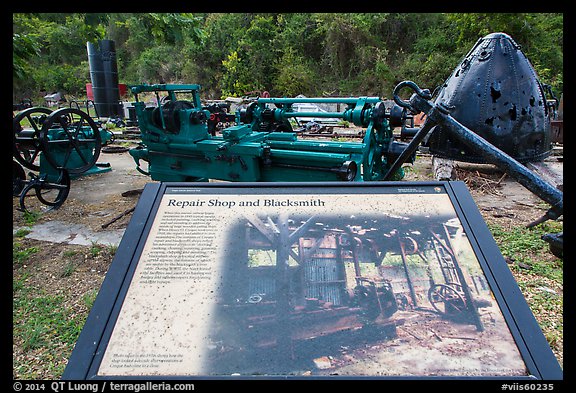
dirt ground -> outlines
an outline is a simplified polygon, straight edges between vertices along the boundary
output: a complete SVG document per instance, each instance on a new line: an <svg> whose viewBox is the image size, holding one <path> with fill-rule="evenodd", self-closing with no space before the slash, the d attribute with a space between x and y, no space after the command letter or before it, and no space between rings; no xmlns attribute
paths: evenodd
<svg viewBox="0 0 576 393"><path fill-rule="evenodd" d="M456 323L430 312L416 311L399 311L392 318L397 321L396 336L385 340L376 341L360 346L341 348L332 355L321 358L325 363L325 374L336 373L340 375L379 375L384 369L388 375L437 376L490 376L499 375L504 376L525 375L524 365L513 342L502 333L507 331L505 323L492 317L490 312L481 315L485 330L480 333L473 325ZM316 375L324 372L315 371Z"/></svg>
<svg viewBox="0 0 576 393"><path fill-rule="evenodd" d="M73 179L68 199L59 209L43 213L36 218L33 227L52 222L80 225L87 234L97 235L113 231L119 241L131 217L131 210L137 203L140 191L150 179L136 170L132 159L127 152L101 154L99 161L110 162L112 171ZM108 245L95 255L88 250L97 243L83 245L72 242L77 234L71 234L68 240L57 242L35 239L29 235L18 240L22 248L35 246L39 250L22 266L14 266L14 275L21 276L25 270L29 276L26 280L28 285L63 294L70 300L69 307L75 313L88 313L88 307L80 300L84 294L98 291L112 260L116 245ZM548 205L513 179L491 166L480 166L458 163L456 170L457 180L465 181L482 215L487 222L495 222L505 228L523 226L539 218L546 212ZM420 153L411 169L407 171L406 180L433 180L432 157L425 153ZM19 198L13 198L13 229L30 228L23 213L17 210ZM26 353L19 349L18 342L13 342L14 358L25 357L32 362L37 353L33 351ZM562 174L562 157L555 154L546 160L550 166ZM27 209L39 211L45 208L33 196L26 199ZM44 370L39 361L36 367L39 378L57 378L51 370ZM76 258L74 273L69 275L63 273L70 263L71 250L75 252ZM53 360L57 364L64 365L72 347L62 349L61 358ZM417 340L403 333L401 328L398 333L407 340ZM556 349L555 353L562 365L563 354ZM563 288L552 288L561 293Z"/></svg>
<svg viewBox="0 0 576 393"><path fill-rule="evenodd" d="M127 211L134 207L139 197L139 193L147 182L151 182L150 178L138 172L135 168L135 163L127 151L119 153L102 153L98 162L110 163L111 171L87 176L82 176L72 180L69 197L59 209L50 211L35 198L32 191L24 203L29 211L43 211L37 223L54 220L85 225L96 232L115 229L125 229L131 216ZM460 180L465 182L486 221L495 220L506 225L520 225L527 224L541 217L546 211L548 207L543 201L512 178L490 164L473 164L456 162L454 169L454 180ZM405 181L434 180L432 156L424 152L418 154L416 161L406 170ZM546 159L547 165L562 178L563 168L561 151ZM25 216L18 210L19 204L18 198L13 198L13 228L25 226ZM114 222L109 223L118 216L123 216ZM101 225L108 225L105 229Z"/></svg>

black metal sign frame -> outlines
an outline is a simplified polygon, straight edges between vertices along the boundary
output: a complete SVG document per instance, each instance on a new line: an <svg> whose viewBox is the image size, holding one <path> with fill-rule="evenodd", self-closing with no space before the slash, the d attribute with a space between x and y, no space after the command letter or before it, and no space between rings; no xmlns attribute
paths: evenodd
<svg viewBox="0 0 576 393"><path fill-rule="evenodd" d="M63 379L302 379L471 379L562 380L563 373L468 190L463 182L404 182L345 183L148 183L143 192L65 370ZM355 299L375 298L380 308L376 317L367 312L366 303L359 301L340 306L342 292L332 285L346 285L343 279L331 279L330 283L321 283L323 289L305 292L301 287L300 306L294 306L295 301L282 300L281 289L263 289L265 278L257 279L260 290L240 301L237 294L220 293L218 298L236 299L225 304L226 312L215 313L219 319L244 312L239 310L273 304L279 320L270 325L262 325L260 336L251 339L252 345L266 346L270 326L291 325L291 341L275 335L274 344L294 351L293 340L306 341L306 347L325 332L317 333L312 341L310 331L320 328L313 324L300 331L297 325L312 315L323 313L336 321L328 330L334 331L346 321L346 337L355 332L367 330L366 326L357 327L370 319L368 326L384 336L390 333L389 325L376 322L402 313L401 296L383 306L391 293L389 280L373 280L363 277L361 271L370 249L381 261L374 264L379 269L387 250L374 248L374 239L367 236L380 224L373 220L374 210L364 213L366 206L346 206L358 212L351 215L356 221L341 226L331 218L340 213L324 213L324 198L342 200L351 195L376 200L392 195L395 200L435 193L444 195L463 232L480 267L481 282L473 279L474 285L486 285L495 307L491 315L501 315L525 368L523 372L510 375L499 373L438 372L416 375L399 371L391 375L364 373L356 375L353 368L342 367L340 372L298 373L286 370L267 374L246 372L184 373L173 372L162 374L162 367L169 362L176 364L182 356L164 360L159 369L156 359L125 359L120 352L106 356L112 345L129 339L112 337L119 328L122 311L130 306L130 289L136 273L153 283L160 276L143 276L138 267L145 253L151 259L148 241L159 211L163 204L175 209L212 206L219 210L241 204L260 206L239 225L228 225L236 231L230 236L234 251L224 251L236 258L250 248L255 261L261 255L287 261L280 270L278 261L273 273L292 277L291 266L318 251L326 242L346 250L337 255L347 255L349 269L357 269L350 276L356 276ZM480 332L485 328L477 308L477 302L469 284L471 272L454 263L450 269L453 278L447 279L446 270L439 266L445 277L433 286L433 277L428 271L429 289L427 302L417 295L417 284L408 279L414 273L408 271L406 258L408 248L413 247L413 254L419 253L421 260L428 261L422 250L417 251L417 241L406 242L404 236L400 242L398 266L404 265L406 310L420 310L417 316L443 314L441 320L466 315L464 323L470 329ZM432 230L425 246L444 255L439 261L456 258L455 251L446 244L451 242ZM131 369L135 361L146 362L146 367L156 363L156 372L148 373L140 367L136 373L102 371L108 365L113 370ZM384 218L387 223L396 222L398 229L407 220L392 207ZM255 322L245 325L245 329L252 328L265 319L260 315L243 315L232 323L240 325L248 319ZM276 211L283 218L258 215L264 204ZM277 311L283 308L297 311L297 323ZM295 212L302 208L302 215L291 221L282 214L288 210ZM306 282L317 280L318 267L312 267ZM413 223L434 223L435 217L424 216ZM275 239L289 239L291 244L274 247ZM400 230L393 229L378 236L390 239ZM206 282L196 269L191 282ZM277 293L274 302L266 302L267 291ZM415 238L425 231L411 228ZM307 209L323 218L313 220ZM285 294L297 292L291 283ZM300 247L297 252L291 246L297 239ZM228 276L236 276L235 268L229 268ZM317 357L318 369L322 370L322 357ZM409 333L420 340L427 339L415 333ZM197 195L216 198L201 200ZM137 324L148 324L144 317ZM351 352L346 354L346 359L354 358ZM332 235L315 235L323 231ZM441 222L446 234L447 227ZM237 243L235 237L243 239Z"/></svg>

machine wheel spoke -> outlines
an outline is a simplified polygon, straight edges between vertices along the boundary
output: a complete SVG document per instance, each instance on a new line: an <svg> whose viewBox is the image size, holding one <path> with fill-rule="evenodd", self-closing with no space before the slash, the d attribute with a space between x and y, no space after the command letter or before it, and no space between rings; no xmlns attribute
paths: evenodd
<svg viewBox="0 0 576 393"><path fill-rule="evenodd" d="M41 168L35 162L42 149L40 142L40 133L44 119L53 112L49 109L40 107L33 107L25 110L17 114L13 119L13 157L23 166L28 169L37 171ZM32 127L30 128L24 128L25 125Z"/></svg>
<svg viewBox="0 0 576 393"><path fill-rule="evenodd" d="M70 174L79 174L85 172L95 164L99 156L102 143L99 129L95 122L84 112L78 109L72 108L62 108L52 113L46 121L40 133L40 142L47 160L53 168L62 169L67 169ZM62 131L60 137L54 137L50 135L50 130L55 123L60 125ZM51 149L50 145L64 146L63 148L55 149ZM73 163L73 154L78 157L80 162Z"/></svg>

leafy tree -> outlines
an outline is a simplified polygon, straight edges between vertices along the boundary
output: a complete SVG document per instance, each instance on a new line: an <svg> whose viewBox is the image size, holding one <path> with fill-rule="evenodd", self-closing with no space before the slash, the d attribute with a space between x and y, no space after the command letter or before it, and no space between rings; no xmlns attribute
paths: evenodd
<svg viewBox="0 0 576 393"><path fill-rule="evenodd" d="M250 90L252 85L250 84L248 75L245 67L243 67L243 59L239 57L238 51L233 51L226 59L222 61L225 71L222 77L221 85L222 89L222 96L235 96L242 95Z"/></svg>
<svg viewBox="0 0 576 393"><path fill-rule="evenodd" d="M299 54L293 49L288 49L279 60L276 64L278 78L275 80L274 87L272 94L288 97L293 97L299 94L309 95L316 95L318 88L315 78L315 74L311 66L311 62L306 60L303 55Z"/></svg>
<svg viewBox="0 0 576 393"><path fill-rule="evenodd" d="M118 68L124 70L124 80L130 84L135 84L145 82L153 83L181 81L183 64L185 64L184 49L189 41L199 43L203 38L203 32L201 28L201 18L188 13L169 13L165 14L153 13L139 13L137 14L111 14L107 30L109 35L116 43L118 63Z"/></svg>
<svg viewBox="0 0 576 393"><path fill-rule="evenodd" d="M42 88L49 90L62 90L71 95L85 95L85 84L90 82L85 43L105 38L115 40L120 83L197 83L203 86L206 99L232 95L239 96L255 90L267 90L273 95L292 96L301 93L311 96L324 94L389 96L397 83L407 79L431 89L442 83L478 39L491 32L503 31L512 36L530 60L543 83L551 84L558 95L563 91L563 15L558 13L290 13L283 14L223 13L193 14L185 13L13 13L13 83L16 100Z"/></svg>
<svg viewBox="0 0 576 393"><path fill-rule="evenodd" d="M322 62L323 52L323 42L325 34L320 27L323 22L321 18L316 14L312 13L290 13L277 15L278 31L275 39L279 48L284 52L292 50L309 60L313 65ZM318 69L314 68L315 72Z"/></svg>
<svg viewBox="0 0 576 393"><path fill-rule="evenodd" d="M13 78L20 81L24 80L29 72L30 72L29 61L40 54L40 48L37 42L31 36L15 33L13 36Z"/></svg>
<svg viewBox="0 0 576 393"><path fill-rule="evenodd" d="M84 93L85 85L89 80L88 67L83 73L82 69L87 66L86 42L100 39L103 35L105 27L100 24L107 19L101 14L64 14L49 13L45 14L13 14L13 56L15 67L14 85L20 92L21 97L36 95L35 100L39 99L38 95L43 91L62 91L74 95Z"/></svg>
<svg viewBox="0 0 576 393"><path fill-rule="evenodd" d="M249 26L239 40L236 47L223 62L224 70L222 90L232 95L241 96L250 91L256 91L271 90L276 76L275 63L281 53L276 44L276 40L278 27L274 16L256 15L250 22Z"/></svg>
<svg viewBox="0 0 576 393"><path fill-rule="evenodd" d="M203 16L201 27L203 34L201 41L188 40L182 49L183 57L182 77L192 83L197 83L203 86L203 94L211 98L219 98L223 95L231 94L234 90L225 86L232 86L234 82L231 75L225 76L226 71L224 63L238 48L238 43L244 33L250 25L252 19L250 15L234 13L215 13ZM222 89L228 91L223 94Z"/></svg>

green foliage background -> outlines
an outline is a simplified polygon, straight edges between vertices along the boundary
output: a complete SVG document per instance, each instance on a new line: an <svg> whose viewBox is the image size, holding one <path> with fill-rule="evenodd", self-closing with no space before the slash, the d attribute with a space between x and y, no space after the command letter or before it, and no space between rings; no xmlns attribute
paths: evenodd
<svg viewBox="0 0 576 393"><path fill-rule="evenodd" d="M128 84L149 83L195 83L203 86L203 98L213 99L245 95L249 92L267 90L273 96L293 96L299 94L318 97L324 94L390 96L395 85L403 80L411 80L431 90L442 83L479 38L491 32L504 32L512 36L521 46L543 83L551 85L559 97L563 90L563 13L245 13L63 13L13 13L13 98L15 102L24 98L41 99L41 92L61 91L73 97L86 97L86 83L91 83L85 42L106 39L115 40L120 82Z"/></svg>

